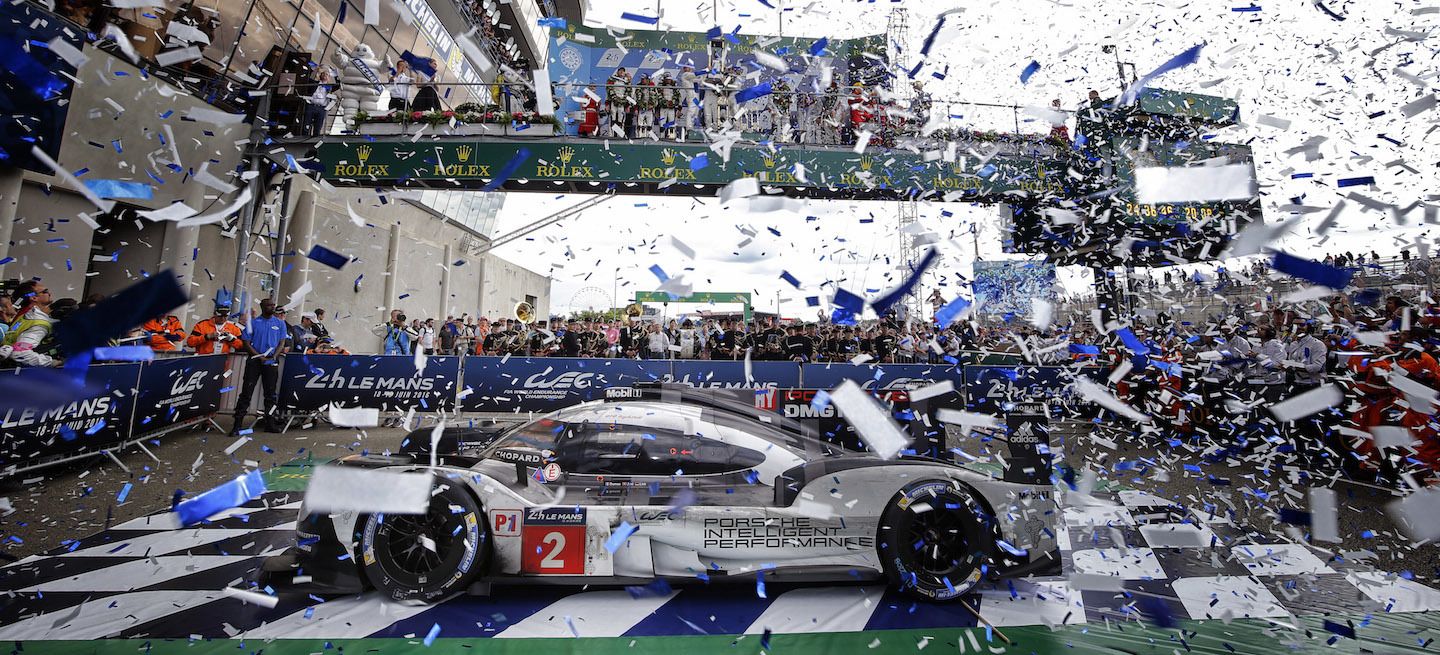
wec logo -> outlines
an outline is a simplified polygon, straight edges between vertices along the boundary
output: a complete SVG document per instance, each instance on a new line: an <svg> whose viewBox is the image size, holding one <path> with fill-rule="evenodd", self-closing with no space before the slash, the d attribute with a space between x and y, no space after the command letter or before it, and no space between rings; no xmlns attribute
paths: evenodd
<svg viewBox="0 0 1440 655"><path fill-rule="evenodd" d="M586 389L592 387L592 381L597 375L593 373L574 371L563 373L551 379L546 379L547 372L534 374L525 380L524 387L528 389L552 389L556 390L571 389Z"/></svg>
<svg viewBox="0 0 1440 655"><path fill-rule="evenodd" d="M197 371L186 377L182 375L177 377L173 383L169 393L173 396L176 396L187 393L192 393L198 390L203 386L206 373L203 371Z"/></svg>

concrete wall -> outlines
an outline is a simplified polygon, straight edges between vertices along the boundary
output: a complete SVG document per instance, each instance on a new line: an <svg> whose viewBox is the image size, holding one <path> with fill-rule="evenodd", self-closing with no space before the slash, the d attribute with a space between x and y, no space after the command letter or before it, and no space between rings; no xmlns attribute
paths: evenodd
<svg viewBox="0 0 1440 655"><path fill-rule="evenodd" d="M550 306L550 292L551 278L531 271L511 262L495 257L487 257L485 263L483 292L481 303L482 315L492 319L513 317L513 309L517 303L524 301L528 294L536 297L536 316L541 319L548 319Z"/></svg>
<svg viewBox="0 0 1440 655"><path fill-rule="evenodd" d="M421 205L393 198L382 204L375 190L328 188L306 178L296 177L291 180L288 237L279 267L290 269L283 275L279 303L291 303L308 281L311 289L298 303L296 313L321 307L327 310L327 326L340 344L355 353L379 351L380 341L369 330L388 316L390 309L400 309L410 319L434 318L438 323L450 316L505 316L526 293L539 297L541 307L548 309L550 279L494 257L474 257L464 253L461 244L478 236ZM353 258L339 271L302 256L317 244ZM264 264L252 256L251 269ZM308 216L304 203L313 203Z"/></svg>

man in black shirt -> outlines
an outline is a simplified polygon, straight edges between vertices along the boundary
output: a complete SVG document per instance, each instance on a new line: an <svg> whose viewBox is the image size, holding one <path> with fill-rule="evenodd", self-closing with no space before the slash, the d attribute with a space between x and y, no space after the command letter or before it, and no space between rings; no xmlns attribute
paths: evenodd
<svg viewBox="0 0 1440 655"><path fill-rule="evenodd" d="M787 328L787 335L784 341L784 354L786 359L796 362L802 362L806 360L805 353L805 339L796 326L792 325Z"/></svg>
<svg viewBox="0 0 1440 655"><path fill-rule="evenodd" d="M568 322L567 327L561 340L561 356L566 357L580 357L582 350L582 334L579 325L576 321L572 320Z"/></svg>
<svg viewBox="0 0 1440 655"><path fill-rule="evenodd" d="M754 359L773 361L782 361L786 359L784 350L785 346L786 333L776 319L760 336L757 346L761 352L761 356Z"/></svg>
<svg viewBox="0 0 1440 655"><path fill-rule="evenodd" d="M881 329L881 334L876 338L874 347L876 360L882 362L888 362L893 356L896 351L898 340L894 334L892 328L886 326Z"/></svg>

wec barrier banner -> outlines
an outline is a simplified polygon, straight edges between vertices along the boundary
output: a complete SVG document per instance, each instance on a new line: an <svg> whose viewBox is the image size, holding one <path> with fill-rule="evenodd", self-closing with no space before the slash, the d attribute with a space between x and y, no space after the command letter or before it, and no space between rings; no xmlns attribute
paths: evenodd
<svg viewBox="0 0 1440 655"><path fill-rule="evenodd" d="M18 369L0 374L19 377L19 386L33 390L33 394L4 400L3 418L0 422L0 468L25 467L40 461L106 449L122 443L128 437L142 365L138 363L92 365L85 371L83 387L77 387L70 371L41 368Z"/></svg>
<svg viewBox="0 0 1440 655"><path fill-rule="evenodd" d="M237 375L232 375L233 383L225 375L229 356L216 354L181 357L154 360L144 365L140 374L139 399L130 431L131 437L138 437L164 430L177 425L212 415L219 410L223 388L241 383Z"/></svg>
<svg viewBox="0 0 1440 655"><path fill-rule="evenodd" d="M459 387L460 357L428 357L423 371L417 371L415 358L407 355L373 355L369 356L288 354L284 359L280 383L280 406L288 411L316 411L334 403L342 406L375 408L385 411L402 411L412 408L418 412L454 410Z"/></svg>
<svg viewBox="0 0 1440 655"><path fill-rule="evenodd" d="M671 374L671 362L667 360L589 359L560 358L486 357L466 357L463 368L464 395L459 404L461 411L490 412L507 412L524 411L545 412L604 397L604 388L659 381Z"/></svg>

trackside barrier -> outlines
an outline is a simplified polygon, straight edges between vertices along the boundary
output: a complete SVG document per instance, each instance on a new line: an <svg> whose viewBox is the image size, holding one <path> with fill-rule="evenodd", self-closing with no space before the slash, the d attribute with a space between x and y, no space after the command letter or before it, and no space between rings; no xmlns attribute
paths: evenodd
<svg viewBox="0 0 1440 655"><path fill-rule="evenodd" d="M83 384L77 384L80 373L62 369L23 368L0 371L0 376L14 376L5 381L26 392L0 399L0 475L10 475L127 447L158 436L208 419L218 410L223 389L230 384L227 372L230 357L223 355L193 355L136 363L95 364L83 371Z"/></svg>
<svg viewBox="0 0 1440 655"><path fill-rule="evenodd" d="M1001 403L1044 396L1058 397L1065 385L1067 366L957 366L946 364L880 364L761 362L710 360L652 360L521 357L428 357L423 371L417 370L414 357L399 355L291 355L286 356L281 377L281 408L287 414L315 412L332 403L348 407L369 407L386 411L545 412L604 397L604 389L647 382L672 382L707 388L830 389L849 379L871 391L905 390L950 381L957 393L937 400L943 408L960 408L967 405L979 411L999 412ZM1098 376L1102 369L1082 369L1086 375Z"/></svg>

